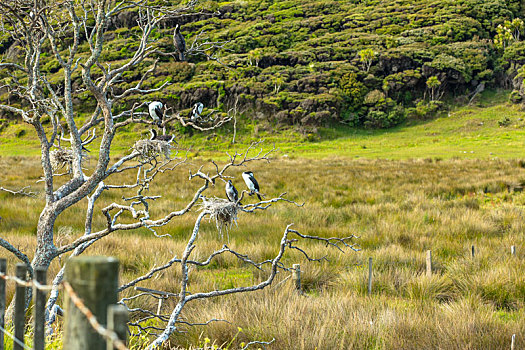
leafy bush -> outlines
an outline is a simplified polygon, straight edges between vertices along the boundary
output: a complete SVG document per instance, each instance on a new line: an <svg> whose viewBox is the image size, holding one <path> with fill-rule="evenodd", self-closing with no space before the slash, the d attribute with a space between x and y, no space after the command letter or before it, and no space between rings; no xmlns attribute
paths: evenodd
<svg viewBox="0 0 525 350"><path fill-rule="evenodd" d="M374 91L370 91L365 97L364 100L364 104L368 106L375 106L381 104L379 103L384 103L385 99L385 94L379 90L372 90Z"/></svg>
<svg viewBox="0 0 525 350"><path fill-rule="evenodd" d="M367 93L367 88L363 83L359 81L356 73L348 73L343 76L340 81L339 85L342 91L344 100L345 100L348 109L353 111L357 110L362 106L364 98Z"/></svg>
<svg viewBox="0 0 525 350"><path fill-rule="evenodd" d="M413 119L418 120L427 119L435 116L443 107L443 103L440 101L422 101L417 102L416 107L408 108L407 111L407 115L409 119Z"/></svg>
<svg viewBox="0 0 525 350"><path fill-rule="evenodd" d="M386 111L372 109L368 111L364 121L364 126L370 128L389 128L397 125L403 122L406 118L405 109L401 106L396 106L390 110Z"/></svg>
<svg viewBox="0 0 525 350"><path fill-rule="evenodd" d="M518 103L522 101L523 99L521 95L518 90L513 90L509 96L509 101L513 103Z"/></svg>

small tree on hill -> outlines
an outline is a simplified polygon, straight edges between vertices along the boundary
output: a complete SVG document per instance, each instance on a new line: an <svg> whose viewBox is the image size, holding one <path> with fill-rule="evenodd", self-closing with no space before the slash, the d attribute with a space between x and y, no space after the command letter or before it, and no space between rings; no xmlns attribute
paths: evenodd
<svg viewBox="0 0 525 350"><path fill-rule="evenodd" d="M437 76L432 76L428 78L426 82L427 88L430 89L431 95L431 101L435 101L437 99L439 88L441 85L441 83Z"/></svg>
<svg viewBox="0 0 525 350"><path fill-rule="evenodd" d="M364 49L358 52L358 54L360 61L363 65L363 69L368 73L370 69L376 54L371 48L367 48L369 49Z"/></svg>

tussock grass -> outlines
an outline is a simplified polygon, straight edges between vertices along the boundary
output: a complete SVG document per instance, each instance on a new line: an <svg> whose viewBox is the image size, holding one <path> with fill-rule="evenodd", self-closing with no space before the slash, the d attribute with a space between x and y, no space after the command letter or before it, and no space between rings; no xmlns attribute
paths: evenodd
<svg viewBox="0 0 525 350"><path fill-rule="evenodd" d="M189 333L171 338L171 348L198 347L206 336L215 345L227 344L235 338L232 349L243 341L277 339L270 349L498 349L510 347L510 338L515 332L518 349L525 343L525 255L524 216L525 194L509 187L524 177L522 165L516 160L442 160L438 162L419 160L351 160L347 159L313 160L278 158L269 167L253 166L263 192L270 196L288 191L290 199L307 202L303 209L281 204L257 215L238 213L237 224L229 230L229 243L218 235L215 223L204 220L193 257L202 260L224 244L259 261L275 257L278 242L286 224L293 222L302 233L332 236L358 235L362 252L344 254L313 243L297 243L316 259L327 255L329 263L307 262L299 252L291 252L285 258L286 264L301 263L305 296L296 295L289 280L274 288L249 295L233 295L225 298L188 304L183 317L192 323L219 317L232 323L217 322L205 327L183 328ZM121 281L126 282L182 252L197 214L197 209L186 217L175 220L158 232L171 234L171 238L157 239L147 229L113 234L87 250L85 254L118 256L121 263ZM41 199L15 197L0 192L1 236L32 255L35 247L35 224L41 209ZM251 284L265 278L266 272L253 271L233 257L226 254L190 277L191 292ZM182 208L199 186L197 181L187 182L187 170L198 168L198 160L174 173L162 174L149 191L150 195L163 194L152 209L153 217ZM32 158L0 158L0 166L7 170L1 180L4 187L19 187L28 179L39 179L38 161ZM56 225L57 240L63 245L82 233L85 202L81 202L61 216ZM174 265L155 280L145 281L141 286L177 293L180 270ZM374 264L373 296L367 296L367 259L372 256ZM430 278L425 275L425 252L428 248L433 252L434 274ZM102 195L98 209L120 198L123 193L109 192ZM157 301L145 298L136 302L138 306L155 310ZM212 188L207 196L224 198L223 185ZM231 173L236 187L242 188L241 169ZM14 259L1 249L0 256L9 258L10 272L14 270ZM95 228L104 227L104 217L96 215ZM54 274L64 261L56 260L50 268ZM167 313L176 300L168 300L163 310ZM517 246L517 256L510 256L510 245ZM470 257L470 245L476 246L475 258ZM120 180L134 181L132 173ZM288 276L281 273L277 283ZM10 284L9 297L14 292Z"/></svg>

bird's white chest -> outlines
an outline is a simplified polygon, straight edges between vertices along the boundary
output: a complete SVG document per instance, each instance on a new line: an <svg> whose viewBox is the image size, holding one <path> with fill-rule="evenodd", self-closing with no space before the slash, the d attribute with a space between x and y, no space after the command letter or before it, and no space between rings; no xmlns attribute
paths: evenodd
<svg viewBox="0 0 525 350"><path fill-rule="evenodd" d="M242 176L247 186L250 190L251 191L255 191L255 186L251 179L249 175L243 174Z"/></svg>
<svg viewBox="0 0 525 350"><path fill-rule="evenodd" d="M153 103L149 105L149 113L151 117L155 120L159 120L160 118L157 114L155 110L155 109L160 108L160 109L162 108L162 104L160 103Z"/></svg>

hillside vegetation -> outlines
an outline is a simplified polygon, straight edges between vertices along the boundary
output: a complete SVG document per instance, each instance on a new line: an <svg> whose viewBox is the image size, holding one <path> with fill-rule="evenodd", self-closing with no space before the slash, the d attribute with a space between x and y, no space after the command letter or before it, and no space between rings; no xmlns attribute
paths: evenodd
<svg viewBox="0 0 525 350"><path fill-rule="evenodd" d="M145 97L136 95L128 97L126 103L130 105L138 100L160 99L175 110L188 113L194 102L202 101L208 109L219 109L225 112L235 105L248 116L271 123L299 125L302 132L316 132L319 125L329 125L334 121L342 121L350 125L385 128L398 124L407 118L421 119L434 114L441 106L438 100L442 95L469 96L477 88L490 85L509 87L517 69L509 69L511 63L521 62L523 49L521 41L506 39L503 46L494 45L493 38L498 35L498 25L522 15L521 1L488 0L432 1L400 0L326 1L261 1L203 2L198 7L206 13L167 21L153 36L160 48L173 50L172 34L175 23L181 23L188 45L203 31L211 41L230 41L222 51L217 52L221 63L206 59L203 55L189 56L189 62L177 62L171 57L163 57L154 77L148 80L144 88L160 86L166 80L172 83L165 91ZM137 45L138 31L136 10L127 10L111 23L111 30L105 36L107 44L103 57L117 66L122 59L132 56ZM50 53L41 58L51 83L59 83L63 80L59 64ZM0 52L7 61L21 59L18 45L0 38ZM136 83L151 64L150 59L135 73L126 76L122 89ZM91 109L94 99L85 91L77 94L77 104ZM3 94L0 99L17 104L16 97ZM82 47L86 52L89 48L85 42ZM179 127L181 133L189 131Z"/></svg>

